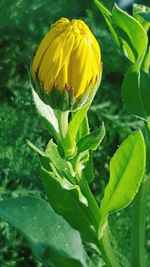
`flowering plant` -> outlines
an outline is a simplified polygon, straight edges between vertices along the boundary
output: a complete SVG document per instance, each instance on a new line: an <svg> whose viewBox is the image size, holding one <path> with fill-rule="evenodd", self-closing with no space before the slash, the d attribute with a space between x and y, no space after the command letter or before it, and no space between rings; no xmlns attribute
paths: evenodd
<svg viewBox="0 0 150 267"><path fill-rule="evenodd" d="M149 53L147 33L149 22L147 8L142 9L134 5L134 18L115 6L111 14L99 1L93 0L103 15L116 43L130 62L122 87L122 95L126 106L129 111L143 120L145 125L142 130L137 130L127 137L119 147L111 159L109 170L110 178L99 206L90 189L90 184L94 178L93 169L93 153L101 144L105 135L105 128L104 123L90 132L87 113L101 81L102 67L100 46L86 24L80 20L74 20L70 21L66 18L62 18L53 24L41 43L34 57L31 69L31 83L34 102L37 110L50 134L51 138L44 151L27 141L29 146L38 153L41 164L41 180L49 202L38 198L26 197L5 200L0 203L0 216L18 229L27 239L34 254L44 266L69 267L87 267L93 265L81 241L91 245L101 255L107 267L117 267L121 266L112 245L109 224L109 217L111 213L116 212L126 207L134 200L132 242L132 267L144 267L143 239L140 234L145 229L140 227L144 224L144 219L139 216L141 210L137 208L139 203L145 203L149 171L149 146L150 126L149 118L150 112L149 99L150 95L149 86ZM140 244L138 248L134 245L136 241Z"/></svg>

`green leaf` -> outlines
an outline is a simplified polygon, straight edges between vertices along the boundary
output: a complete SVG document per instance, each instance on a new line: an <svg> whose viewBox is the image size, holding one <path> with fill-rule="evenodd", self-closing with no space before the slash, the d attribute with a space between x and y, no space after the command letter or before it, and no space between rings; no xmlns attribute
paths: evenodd
<svg viewBox="0 0 150 267"><path fill-rule="evenodd" d="M51 167L50 163L54 163L53 164L58 171L60 176L64 176L64 177L72 182L75 182L73 176L74 178L75 174L70 163L62 158L59 153L57 147L57 146L51 139L49 142L46 148L45 152L41 150L33 144L28 140L27 139L27 144L36 152L39 154L40 160L43 167L50 171L51 171Z"/></svg>
<svg viewBox="0 0 150 267"><path fill-rule="evenodd" d="M126 75L122 85L122 95L124 103L128 111L136 115L141 117L146 118L150 115L150 105L149 101L150 97L150 79L149 74L139 70L139 67L137 63L132 66L131 66Z"/></svg>
<svg viewBox="0 0 150 267"><path fill-rule="evenodd" d="M112 20L115 26L119 36L121 39L123 47L124 53L127 56L130 61L135 62L138 58L143 57L146 51L148 42L147 34L139 22L131 16L122 10L115 4L115 5L112 12Z"/></svg>
<svg viewBox="0 0 150 267"><path fill-rule="evenodd" d="M64 178L59 176L59 174L52 164L51 166L53 171L54 172L50 172L43 168L42 169L41 177L42 177L43 184L49 200L52 206L56 212L57 213L61 215L68 221L71 226L80 231L80 233L84 240L88 241L89 242L96 242L96 237L97 235L93 227L91 222L90 217L88 206L88 202L84 195L82 193L79 186L71 184L69 181Z"/></svg>
<svg viewBox="0 0 150 267"><path fill-rule="evenodd" d="M112 35L116 43L120 48L121 46L120 41L117 34L113 24L112 21L112 16L109 10L104 6L97 0L94 0L94 2L97 7L100 11L104 17L105 20Z"/></svg>
<svg viewBox="0 0 150 267"><path fill-rule="evenodd" d="M60 216L55 213L49 204L49 203L41 199L36 198L32 197L20 197L16 198L11 198L0 202L0 218L6 221L20 232L28 242L31 249L36 257L44 266L65 267L87 267L87 257L83 247L79 233L68 225L68 223Z"/></svg>
<svg viewBox="0 0 150 267"><path fill-rule="evenodd" d="M92 151L86 151L87 156L88 160L85 163L85 168L82 170L83 174L83 175L88 182L88 183L92 182L93 178L94 180L93 164L93 158ZM79 129L77 137L77 140L79 140L84 136L88 135L90 131L89 128L88 119L87 115L82 122Z"/></svg>
<svg viewBox="0 0 150 267"><path fill-rule="evenodd" d="M143 17L144 20L150 23L150 12L142 12L141 11L140 16Z"/></svg>
<svg viewBox="0 0 150 267"><path fill-rule="evenodd" d="M57 146L52 140L50 140L46 148L45 153L46 158L49 158L50 160L58 171L60 176L63 177L64 177L74 183L74 179L75 175L71 166L70 163L61 157L58 151ZM50 169L51 168L47 169L50 170Z"/></svg>
<svg viewBox="0 0 150 267"><path fill-rule="evenodd" d="M45 124L50 134L52 134L58 141L59 137L58 132L59 134L58 122L53 109L48 105L47 105L43 102L35 91L33 87L32 88L32 93L35 105L38 113Z"/></svg>
<svg viewBox="0 0 150 267"><path fill-rule="evenodd" d="M85 170L84 168L83 172L85 179L89 182L87 183L91 183L93 181L94 177L94 174L93 167L94 169L93 164L93 156L92 151L87 152L89 153L89 159L86 163L85 166Z"/></svg>
<svg viewBox="0 0 150 267"><path fill-rule="evenodd" d="M146 156L146 152L144 140L141 130L136 131L125 140L118 149L112 158L110 164L110 177L108 185L106 187L103 199L102 199L100 208L101 212L101 219L99 233L100 238L103 233L103 228L107 218L108 214L112 212L115 212L124 208L129 205L135 196L137 192L142 181L145 169Z"/></svg>
<svg viewBox="0 0 150 267"><path fill-rule="evenodd" d="M68 134L70 134L71 135L73 140L75 140L79 129L81 124L86 116L88 110L91 104L91 103L85 106L85 107L81 109L76 112L75 113L70 123L69 124Z"/></svg>
<svg viewBox="0 0 150 267"><path fill-rule="evenodd" d="M81 124L78 131L77 138L76 137L77 141L79 140L84 136L88 134L89 134L90 131L89 128L88 118L87 115L86 115Z"/></svg>
<svg viewBox="0 0 150 267"><path fill-rule="evenodd" d="M150 7L145 6L140 4L133 4L133 14L136 19L137 19L142 25L144 21L150 23Z"/></svg>
<svg viewBox="0 0 150 267"><path fill-rule="evenodd" d="M94 150L92 151L96 150L102 141L105 135L105 127L103 122L102 125L98 128L96 130L80 139L78 143L77 144L78 149L78 153L82 153L83 151L90 150Z"/></svg>

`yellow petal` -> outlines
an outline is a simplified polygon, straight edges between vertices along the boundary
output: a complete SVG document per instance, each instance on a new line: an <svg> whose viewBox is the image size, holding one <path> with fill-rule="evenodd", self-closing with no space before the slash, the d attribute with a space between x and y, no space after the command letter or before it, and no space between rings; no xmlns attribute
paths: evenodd
<svg viewBox="0 0 150 267"><path fill-rule="evenodd" d="M57 36L57 32L53 29L51 30L46 34L39 47L37 51L33 61L32 68L33 73L37 72L37 71L39 67L40 62L43 56L47 50L51 43L56 37Z"/></svg>

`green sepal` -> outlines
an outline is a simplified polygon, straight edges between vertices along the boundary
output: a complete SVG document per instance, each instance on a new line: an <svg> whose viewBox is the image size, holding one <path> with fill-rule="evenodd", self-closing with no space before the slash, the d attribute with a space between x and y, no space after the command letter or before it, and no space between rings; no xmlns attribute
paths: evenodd
<svg viewBox="0 0 150 267"><path fill-rule="evenodd" d="M89 85L89 87L85 88L85 92L79 97L77 98L75 97L75 93L73 89L68 89L67 87L60 91L57 87L53 87L51 91L49 92L45 92L43 86L43 85L37 78L33 79L31 76L30 78L32 85L32 86L38 95L41 100L46 104L50 106L51 108L55 110L66 111L76 111L83 108L83 107L92 102L93 99L96 93L101 81L102 69L102 64L101 67L101 71L100 76L95 85Z"/></svg>
<svg viewBox="0 0 150 267"><path fill-rule="evenodd" d="M146 160L146 151L144 139L141 131L137 130L127 138L123 142L113 156L110 162L110 177L109 182L106 187L103 199L101 201L100 209L101 215L101 219L99 229L99 238L101 238L103 234L104 230L104 226L108 217L109 213L115 212L124 208L128 206L132 201L137 193L143 178L145 172Z"/></svg>
<svg viewBox="0 0 150 267"><path fill-rule="evenodd" d="M90 150L95 151L98 147L102 141L105 135L105 127L103 122L102 125L91 133L87 135L80 139L78 143L77 144L77 153L82 153L83 151Z"/></svg>

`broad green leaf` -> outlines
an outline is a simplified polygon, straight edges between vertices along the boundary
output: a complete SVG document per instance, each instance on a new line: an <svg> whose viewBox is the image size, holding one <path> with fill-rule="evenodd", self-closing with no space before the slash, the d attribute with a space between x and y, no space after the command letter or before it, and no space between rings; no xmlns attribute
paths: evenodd
<svg viewBox="0 0 150 267"><path fill-rule="evenodd" d="M102 199L100 208L101 212L101 216L102 218L100 223L99 236L101 237L104 225L106 222L108 214L112 212L115 212L124 208L131 203L137 192L141 183L144 174L145 168L146 156L146 152L144 140L142 133L139 129L129 136L121 145L116 152L112 158L110 162L110 177L108 185L106 187L103 199Z"/></svg>
<svg viewBox="0 0 150 267"><path fill-rule="evenodd" d="M96 150L102 141L105 135L105 130L104 123L102 123L102 125L98 128L96 130L80 139L78 143L77 144L78 149L78 153L82 153L83 151L90 150L94 150L92 151Z"/></svg>
<svg viewBox="0 0 150 267"><path fill-rule="evenodd" d="M124 103L129 112L133 113L133 114L141 117L146 118L150 115L150 79L149 74L139 70L139 67L137 63L136 63L129 69L126 75L122 85L122 95Z"/></svg>
<svg viewBox="0 0 150 267"><path fill-rule="evenodd" d="M121 39L123 47L124 52L130 61L135 62L138 58L143 57L146 51L147 47L148 40L147 35L145 31L139 22L134 18L122 10L116 5L115 5L112 12L112 20L118 33L118 34Z"/></svg>
<svg viewBox="0 0 150 267"><path fill-rule="evenodd" d="M83 247L79 233L68 225L68 223L60 216L55 213L51 207L49 203L41 199L33 197L20 197L16 198L11 198L0 202L0 219L7 221L11 225L17 229L24 237L28 242L31 249L38 260L46 267L50 266L57 267L87 267L87 257Z"/></svg>
<svg viewBox="0 0 150 267"><path fill-rule="evenodd" d="M120 41L117 34L113 24L112 21L112 16L109 10L104 6L97 0L94 0L94 2L97 7L100 11L104 17L105 20L112 35L115 41L120 48L121 46Z"/></svg>
<svg viewBox="0 0 150 267"><path fill-rule="evenodd" d="M80 231L80 233L84 240L88 241L89 242L96 242L96 237L97 235L94 229L90 218L91 214L89 212L88 203L87 199L83 195L78 185L74 185L64 178L59 176L59 174L56 169L52 166L51 165L53 172L50 172L43 168L42 167L42 172L41 174L44 187L48 197L49 201L56 212L57 213L61 215L68 221L71 226Z"/></svg>

